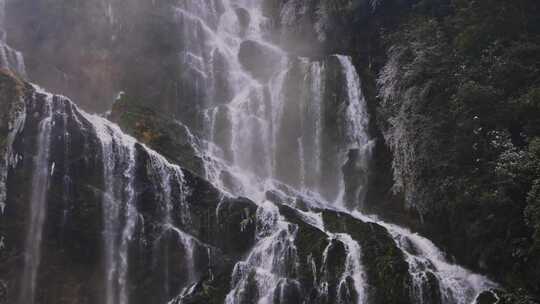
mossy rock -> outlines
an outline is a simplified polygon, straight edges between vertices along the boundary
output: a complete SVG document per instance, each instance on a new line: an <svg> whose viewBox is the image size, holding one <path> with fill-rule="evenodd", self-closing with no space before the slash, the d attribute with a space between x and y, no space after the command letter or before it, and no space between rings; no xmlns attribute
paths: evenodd
<svg viewBox="0 0 540 304"><path fill-rule="evenodd" d="M151 148L157 151L171 161L204 177L204 168L203 161L194 146L198 144L188 128L169 115L160 114L153 109L147 106L141 101L125 94L121 94L114 105L109 118L120 125L123 130Z"/></svg>
<svg viewBox="0 0 540 304"><path fill-rule="evenodd" d="M24 97L24 92L28 89L24 83L16 76L7 70L0 69L0 147L0 151L4 151L7 141L7 137L12 128L13 118L17 113L22 113L25 108L23 97Z"/></svg>
<svg viewBox="0 0 540 304"><path fill-rule="evenodd" d="M386 229L379 225L372 223L366 223L355 218L348 214L329 210L323 210L322 213L324 223L327 230L334 233L347 233L361 246L362 258L362 264L364 265L367 275L369 287L368 295L371 303L395 303L403 304L412 303L408 292L411 285L411 278L408 272L408 265L401 251L396 245Z"/></svg>
<svg viewBox="0 0 540 304"><path fill-rule="evenodd" d="M311 285L314 279L312 267L309 263L311 258L319 270L322 265L322 260L323 252L329 244L328 236L321 230L306 223L300 216L298 211L286 205L278 205L281 215L290 223L297 226L295 244L297 251L299 265L298 270L299 270L298 277L299 281L308 285Z"/></svg>

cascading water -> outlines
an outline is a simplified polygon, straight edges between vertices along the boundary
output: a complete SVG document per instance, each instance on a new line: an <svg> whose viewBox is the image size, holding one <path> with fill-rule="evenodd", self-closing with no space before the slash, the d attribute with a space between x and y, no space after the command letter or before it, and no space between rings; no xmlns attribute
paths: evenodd
<svg viewBox="0 0 540 304"><path fill-rule="evenodd" d="M268 304L275 303L276 299L281 304L280 298L274 299L276 292L286 284L295 284L292 282L288 282L287 278L291 277L296 271L296 249L294 244L294 240L296 231L294 226L286 222L280 217L279 210L273 204L266 202L260 206L257 212L257 237L259 240L255 248L249 255L246 260L237 264L233 272L232 284L233 288L226 298L226 304L245 303L255 303Z"/></svg>
<svg viewBox="0 0 540 304"><path fill-rule="evenodd" d="M184 72L187 86L199 100L195 107L201 107L203 129L209 142L206 152L215 159L223 159L231 171L244 171L235 177L240 187L250 188L248 184L241 181L246 174L260 180L272 178L304 190L323 194L326 200L333 201L342 198L345 192L341 171L350 150L361 150L362 158L357 165L363 168L366 183L370 141L367 132L367 115L358 77L350 58L338 55L318 61L312 61L302 58L292 58L268 41L268 35L264 29L269 21L262 15L261 1L223 1L221 6L201 1L184 1L177 9L179 21L183 27L182 39L185 49L181 55L186 65ZM317 179L322 169L328 174L323 188ZM207 177L222 185L220 173ZM262 189L256 188L243 190L253 196ZM328 101L327 97L337 92L337 100ZM343 84L334 82L332 77L339 77ZM326 126L325 121L334 120L330 125ZM191 128L200 128L192 124Z"/></svg>
<svg viewBox="0 0 540 304"><path fill-rule="evenodd" d="M176 105L175 114L203 143L196 150L202 154L206 178L225 193L220 199L226 200L227 193L246 196L257 204L254 216L246 206L242 212L241 232L253 223L255 239L249 252L235 255L230 287L225 298L227 304L246 304L332 303L353 304L369 303L372 297L363 248L351 232L333 233L318 212L322 209L337 210L367 222L375 222L389 232L408 264L408 272L412 281L410 297L416 303L470 304L482 290L496 287L489 280L448 262L431 242L400 227L369 218L354 209L361 208L366 195L373 142L367 132L369 119L359 77L351 58L343 55L331 55L315 59L295 57L272 44L268 20L263 14L263 0L229 0L215 1L183 0L173 6L176 20L181 29L181 91L188 104ZM199 192L189 206L184 199L189 193L182 169L122 133L118 127L101 117L80 112L77 126L95 133L102 157L101 232L103 263L103 304L128 304L135 301L129 284L138 273L134 263L147 258L152 260L152 269L161 279L159 302L184 303L200 289L206 288L201 281L215 279L210 262L220 240L212 240L211 216L219 217L222 204L210 212L200 212L206 203ZM41 255L40 250L46 211L48 178L55 173L49 159L51 129L53 125L52 101L47 101L39 131L27 232L25 265L21 284L20 303L33 303ZM300 229L322 236L322 254L309 254L310 276L301 276ZM9 138L4 166L9 167L18 157L9 150L15 136L22 128L16 119ZM23 74L22 60L0 51L1 64ZM286 205L299 213L307 228L292 220L280 209ZM279 193L289 205L270 201L269 193ZM0 188L0 207L3 214L5 191ZM182 275L172 277L180 259ZM291 18L292 12L285 12L281 18ZM199 265L204 258L208 260L204 268ZM202 232L195 236L196 225ZM148 195L145 188L151 188L152 195ZM109 9L111 23L115 18ZM191 207L201 208L193 213ZM8 177L1 175L1 183Z"/></svg>
<svg viewBox="0 0 540 304"><path fill-rule="evenodd" d="M30 199L30 215L27 230L24 265L20 292L19 303L23 304L31 304L35 303L35 294L37 275L41 257L41 246L43 235L43 228L46 219L47 201L47 196L49 184L49 180L52 169L49 162L50 144L53 115L52 109L53 105L52 95L41 92L35 93L45 99L42 119L38 127L37 152L34 162L34 170L32 178L32 189ZM41 111L37 108L36 111Z"/></svg>
<svg viewBox="0 0 540 304"><path fill-rule="evenodd" d="M5 12L6 0L0 0L0 68L9 69L13 71L22 76L25 76L25 66L24 59L22 53L12 48L6 43L7 37L6 32L4 28Z"/></svg>
<svg viewBox="0 0 540 304"><path fill-rule="evenodd" d="M26 110L22 101L10 111L10 131L5 149L5 167L15 169L21 156L14 152L14 142L25 132L31 132L36 129L35 155L32 162L31 191L29 195L28 216L26 227L24 265L20 279L17 303L38 303L37 288L41 281L42 247L42 238L57 226L47 216L52 208L58 208L60 201L62 212L62 229L74 224L70 218L74 206L63 205L67 195L69 205L76 197L67 192L76 183L77 173L65 168L87 157L99 159L102 166L102 178L96 177L99 181L98 187L103 187L100 212L102 216L101 239L103 243L95 245L103 249L103 298L100 303L117 304L130 303L130 273L135 270L130 267L135 233L144 234L144 218L140 211L138 194L144 190L136 184L137 166L141 165L140 155L147 155L148 161L144 176L148 176L150 184L161 192L153 225L157 235L149 234L148 242L155 242L155 246L165 246L169 239L166 235L174 234L184 252L183 263L188 264L187 284L198 279L194 264L194 249L208 246L175 226L190 227L190 211L185 199L188 189L185 183L183 169L169 163L165 158L137 143L135 139L122 133L119 127L101 117L84 113L71 104L65 97L52 95L35 86L33 96L26 98ZM158 270L165 272L164 285L164 298L170 299L177 292L168 290L170 265L166 263ZM97 155L72 155L70 149L87 149L94 143L99 146ZM49 185L59 179L64 194L51 192ZM83 140L81 147L57 145L61 143L69 144ZM54 206L49 206L50 197ZM159 257L159 252L154 252L155 257ZM2 209L6 207L2 201Z"/></svg>
<svg viewBox="0 0 540 304"><path fill-rule="evenodd" d="M357 242L355 242L348 234L338 234L336 237L346 245L347 254L345 270L338 286L338 293L340 296L340 303L345 303L343 298L347 299L353 297L352 295L356 292L356 304L365 303L366 299L366 288L365 275L361 263L361 249ZM348 278L352 278L353 282L354 290L350 290L348 286Z"/></svg>
<svg viewBox="0 0 540 304"><path fill-rule="evenodd" d="M357 242L352 239L348 234L329 234L330 240L338 241L344 244L346 252L345 266L341 275L337 279L336 294L335 303L346 304L357 304L366 303L367 298L366 293L367 286L365 278L365 274L362 268L361 261L361 249ZM319 284L319 288L320 292L327 301L332 301L329 295L329 287L330 283L324 275L327 270L329 251L334 243L330 242L323 254L323 267L322 265L323 275Z"/></svg>
<svg viewBox="0 0 540 304"><path fill-rule="evenodd" d="M103 194L103 223L105 267L106 278L105 285L105 300L107 304L124 304L129 303L129 258L128 251L140 216L136 206L135 171L136 160L135 139L122 133L117 126L98 116L85 114L85 118L91 122L102 145L105 190ZM195 273L193 263L193 251L195 239L173 225L172 213L174 209L179 212L181 225L189 225L189 209L184 200L184 196L187 190L184 183L182 170L177 166L170 164L165 158L150 150L145 150L150 158L149 174L153 177L152 184L159 188L161 194L160 203L160 222L162 233L171 232L177 235L186 253L185 262L188 266L188 281L195 280ZM168 276L169 266L166 260L163 269L165 276L165 285L168 285ZM173 192L178 192L178 200L173 201ZM166 295L169 293L167 286L164 286Z"/></svg>
<svg viewBox="0 0 540 304"><path fill-rule="evenodd" d="M473 273L464 268L447 261L444 255L432 242L425 238L404 228L398 226L394 224L387 223L376 218L366 216L356 211L354 215L365 221L372 221L386 228L390 233L398 246L403 252L409 265L409 271L413 280L411 288L411 296L415 301L415 303L428 303L439 302L444 304L465 303L473 303L477 296L483 291L498 287L497 285L486 277ZM433 283L438 289L437 294L433 295Z"/></svg>
<svg viewBox="0 0 540 304"><path fill-rule="evenodd" d="M128 265L127 249L128 243L132 235L136 219L136 210L133 204L134 194L134 187L133 183L135 174L134 170L135 160L134 140L124 135L103 122L95 121L96 131L102 143L105 190L103 194L103 210L105 261L105 270L107 274L105 292L105 304L126 304L128 300L126 290ZM90 117L95 120L99 120L99 117Z"/></svg>
<svg viewBox="0 0 540 304"><path fill-rule="evenodd" d="M6 69L14 70L20 75L25 75L25 69L23 56L20 52L13 49L3 42L0 42L0 67Z"/></svg>
<svg viewBox="0 0 540 304"><path fill-rule="evenodd" d="M280 300L273 294L282 287L283 273L274 265L275 255L284 250L295 251L289 240L295 238L291 225L279 220L279 212L264 202L264 192L275 188L279 183L285 183L321 201L328 201L326 207L356 209L365 199L369 173L369 165L373 143L367 134L368 117L359 77L349 56L336 55L317 61L291 57L270 43L264 29L267 21L261 14L261 1L223 1L223 6L210 8L187 1L181 12L186 31L192 35L186 40L189 74L206 82L205 90L212 93L203 103L209 148L205 151L213 162L207 162L207 178L220 187L235 193L239 192L261 203L260 210L272 210L272 233L258 235L260 240L246 260L236 265L234 273L232 290L227 297L227 304L243 303L251 296L251 302L265 303ZM483 290L494 286L486 278L472 275L463 269L445 262L440 255L433 255L435 248L431 243L429 251L422 247L426 240L410 234L406 238L420 247L414 256L400 241L402 235L386 223L380 223L390 231L407 258L414 285L411 296L419 303L423 303L422 287L428 271L440 287L440 300L444 303L469 303ZM354 278L354 288L358 296L358 303L365 303L364 278L362 271L360 247L346 234L330 236L345 243L349 253L346 263L347 276ZM233 185L222 182L223 170L234 177ZM225 79L215 71L227 72L232 76ZM259 216L258 220L264 223L269 218ZM201 82L196 79L196 84L195 91ZM221 69L215 69L218 61Z"/></svg>
<svg viewBox="0 0 540 304"><path fill-rule="evenodd" d="M160 155L149 150L152 175L155 176L155 183L160 189L160 201L162 213L161 215L162 233L160 239L165 237L167 233L172 233L176 235L185 253L184 261L186 265L187 271L186 275L188 284L193 283L197 278L194 256L194 250L198 241L192 236L175 226L173 218L173 214L175 210L180 211L180 224L187 227L190 223L189 208L185 201L185 194L189 191L186 187L184 179L184 175L180 167L169 164L167 160ZM169 279L170 259L167 252L164 257L163 265L162 269L165 282L169 282L170 278ZM173 194L176 190L179 194L179 200L174 201ZM168 284L165 284L165 294L170 295ZM187 292L185 287L183 292Z"/></svg>
<svg viewBox="0 0 540 304"><path fill-rule="evenodd" d="M367 116L360 91L360 82L349 57L334 56L326 60L312 62L306 59L289 59L286 53L268 42L264 29L267 20L262 16L262 1L223 1L220 8L203 1L185 1L178 9L179 17L184 26L183 40L187 46L182 55L188 68L186 72L191 77L193 90L203 89L193 95L202 97L197 106L206 107L202 121L206 122L207 138L212 142L206 151L216 163L207 164L207 177L217 185L233 192L238 189L245 195L261 203L258 219L266 230L258 233L259 241L246 260L236 265L233 277L233 289L227 297L227 304L251 302L270 303L277 301L276 290L284 288L288 276L283 272L294 272L293 252L294 226L279 219L279 211L264 201L264 191L271 189L274 179L290 184L305 192L321 193L322 180L318 180L324 170L331 170L334 181L325 181L328 199L335 200L344 197L345 188L340 167L345 164L350 149L361 149L369 144L366 125ZM342 92L341 100L334 100L338 111L328 114L330 105L325 104L325 79L327 71L339 74L346 86L333 85ZM347 240L347 248L351 253L347 263L347 276L355 277L355 288L360 289L360 249L348 235L341 235L340 239ZM328 143L333 137L330 128L324 129L327 115L333 115L340 121L338 142ZM223 183L221 169L234 177L233 185ZM337 149L323 151L324 143L340 145ZM224 126L231 130L228 136L222 136ZM229 79L216 72L229 72ZM291 269L279 269L284 262ZM359 289L356 294L364 294Z"/></svg>

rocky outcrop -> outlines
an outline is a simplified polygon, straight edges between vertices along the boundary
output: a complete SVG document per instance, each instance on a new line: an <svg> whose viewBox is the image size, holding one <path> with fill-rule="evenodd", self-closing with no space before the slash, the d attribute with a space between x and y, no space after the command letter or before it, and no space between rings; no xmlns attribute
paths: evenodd
<svg viewBox="0 0 540 304"><path fill-rule="evenodd" d="M44 302L68 303L77 302L102 303L105 292L103 262L106 257L104 251L103 228L107 219L103 201L106 190L104 172L104 157L100 138L90 116L81 112L68 100L61 96L49 95L17 80L4 72L0 83L3 99L2 112L13 116L25 114L24 127L15 130L10 119L2 119L2 130L17 132L10 151L17 161L7 168L7 197L0 221L2 240L0 255L1 278L5 285L7 303L17 303L22 282L20 270L25 264L25 256L31 254L25 246L25 237L32 206L30 194L24 190L32 187L32 176L36 170L34 158L38 149L36 139L39 133L39 125L48 114L47 106L52 106L52 125L48 168L50 176L45 209L46 220L42 229L41 259L36 281L36 293ZM130 244L126 251L129 266L130 303L145 303L150 300L164 302L180 292L187 282L190 271L205 278L205 273L213 273L212 277L229 276L234 262L249 250L254 243L253 224L249 219L255 212L256 206L248 200L227 197L208 183L188 171L183 170L182 186L172 181L169 202L175 201L170 222L164 221L167 200L163 195L161 177L157 175L156 166L172 166L163 159L157 158L144 146L135 144L134 192L133 206L137 209L132 236L125 240ZM125 214L117 219L124 227L130 219ZM3 146L8 140L4 131L2 140ZM183 203L189 205L188 212L184 208ZM191 262L193 269L187 270Z"/></svg>
<svg viewBox="0 0 540 304"><path fill-rule="evenodd" d="M4 93L0 100L0 107L4 110L0 116L0 154L5 156L0 161L0 207L1 215L4 211L6 198L6 185L8 168L12 162L11 146L14 139L13 133L18 131L21 126L17 119L24 111L24 104L22 100L14 101L22 95L21 91L23 87L22 82L7 71L2 71L2 82L4 86L2 89Z"/></svg>
<svg viewBox="0 0 540 304"><path fill-rule="evenodd" d="M37 259L39 265L35 271L35 294L41 303L104 303L112 291L108 283L106 265L117 271L113 287L122 299L122 286L129 286L124 295L131 303L166 302L178 295L177 301L184 303L222 303L230 292L236 264L259 246L266 222L262 208L248 199L231 197L196 175L171 163L142 144L120 133L119 129L102 118L84 113L63 96L48 94L3 72L0 76L1 106L7 110L1 121L3 152L10 143L10 155L18 161L8 163L6 176L7 196L4 212L0 219L2 242L0 253L2 297L6 303L16 303L26 283L19 270L28 268L28 258ZM280 303L297 303L302 299L311 299L317 303L330 303L337 297L350 304L355 299L352 277L343 282L352 244L338 237L329 237L329 233L349 233L363 248L362 260L354 263L365 263L370 284L369 297L376 303L410 303L403 291L408 283L404 257L397 252L397 247L382 227L366 223L335 211L324 210L325 228L315 226L297 210L281 204L278 211L294 232L295 260L300 264L286 266L288 275L279 295ZM40 237L39 258L26 245L30 216L36 212L36 208L44 208L43 227L32 226ZM24 191L35 186L35 174L44 170L47 181L45 205L36 206L33 191ZM45 123L50 123L49 157L45 167L37 167L42 135ZM116 227L122 232L109 242L109 227ZM383 279L394 281L394 287L389 289L381 285ZM110 256L111 241L115 244L117 252ZM14 128L17 117L23 124L21 128ZM328 287L327 291L321 290L321 283Z"/></svg>
<svg viewBox="0 0 540 304"><path fill-rule="evenodd" d="M445 118L447 108L430 106L446 100L444 95L394 108L377 97L375 76L387 61L382 32L391 31L413 1L264 1L266 16L270 18L271 39L290 54L283 80L276 77L277 62L286 57L261 41L243 40L254 20L246 8L235 7L226 14L221 1L102 1L86 3L55 1L46 4L24 0L10 2L10 43L28 55L29 76L52 89L76 97L87 109L104 110L121 89L110 118L142 143L129 138L103 119L82 113L62 96L51 96L19 81L24 108L14 105L0 121L0 152L6 152L0 167L0 208L10 217L2 218L0 237L0 266L7 277L0 277L0 299L17 299L20 293L14 265L29 265L38 256L43 266L37 276L37 291L45 300L109 302L128 296L134 303L155 300L163 302L179 294L176 302L221 303L228 293L248 303L262 296L258 259L264 238L275 237L287 249L271 247L283 254L289 267L297 257L302 268L270 269L279 278L274 297L280 303L296 303L303 297L322 304L334 298L351 303L357 289L345 266L354 248L349 237L363 249L362 260L369 280L368 297L378 303L402 303L410 300L405 290L412 280L404 271L419 252L395 243L381 225L366 223L344 213L322 209L324 227L314 224L295 208L277 203L284 222L278 235L261 229L261 206L246 199L229 197L203 179L205 159L197 149L199 136L216 143L225 162L234 163L235 158L266 178L270 162L279 179L297 188L314 188L329 200L336 199L343 181L347 205L353 208L368 198L363 208L424 230L470 266L485 271L498 268L498 261L516 257L524 262L518 266L533 280L518 279L519 284L535 287L537 268L527 245L536 219L535 190L529 193L526 226L520 221L524 207L509 207L505 201L495 207L463 208L468 195L450 208L439 208L448 198L465 192L444 178L448 164L459 158L429 158L446 147L459 147L432 128L446 129ZM374 162L367 168L355 154L359 146L343 144L349 136L343 128L354 121L343 115L352 99L348 94L363 91L370 116L369 134L376 141ZM40 206L33 206L35 184L47 185L46 222L42 226L43 252L32 256L25 241L35 211L40 219ZM445 295L433 264L428 260L420 298L435 303ZM239 99L229 75L244 77L245 71L267 85L245 86ZM230 41L216 39L229 24L219 18L238 23L240 32ZM231 172L221 171L224 187L241 190ZM408 91L406 97L433 92L433 82L425 89ZM523 145L519 127L511 126L514 143ZM422 1L417 7L429 10L443 1ZM276 140L281 142L268 151L261 148L262 143ZM360 76L351 87L343 88L348 76ZM498 190L481 197L487 201L500 198ZM348 54L345 68L340 57L333 53ZM479 93L483 105L487 90L471 90ZM535 99L534 89L521 99ZM396 73L401 78L423 74ZM514 242L519 245L516 251L505 244ZM491 242L494 234L508 237ZM441 37L438 31L422 37ZM519 191L510 186L511 199ZM7 90L8 100L18 89ZM303 211L312 212L306 200ZM523 127L528 130L536 126L533 122ZM44 150L43 139L52 143ZM309 86L324 84L326 90ZM314 265L315 272L302 270ZM23 108L27 119L19 119ZM166 159L146 147L159 151ZM39 159L47 165L36 166Z"/></svg>
<svg viewBox="0 0 540 304"><path fill-rule="evenodd" d="M320 210L325 228L328 232L335 234L348 234L359 244L362 251L362 263L365 267L368 283L368 303L411 303L409 289L412 283L408 270L408 265L405 261L402 253L386 230L382 227L373 223L366 223L345 213L329 210ZM299 234L298 243L299 252L310 252L313 256L317 256L317 248L331 246L330 252L340 252L339 243L334 244L323 242L327 238L316 237L316 230L310 233L308 229ZM307 229L302 223L301 216L296 210L286 205L281 205L280 208L283 215L292 222L299 224L300 228ZM344 259L344 256L336 255L332 259ZM309 269L309 265L303 265L300 269ZM318 244L315 240L317 239L324 244ZM337 261L334 266L342 264ZM340 270L335 270L338 274ZM334 298L329 295L329 299Z"/></svg>
<svg viewBox="0 0 540 304"><path fill-rule="evenodd" d="M537 223L536 158L537 119L531 113L537 113L537 51L538 23L534 22L539 6L531 1L521 6L497 1L473 4L447 1L287 1L267 1L266 15L271 16L275 30L275 41L280 41L292 53L314 56L336 51L353 56L359 74L371 117L370 132L376 141L366 203L363 210L403 224L428 235L459 261L474 269L492 274L514 286L538 292L538 259ZM521 28L503 20L523 20ZM499 19L497 11L508 17ZM513 45L499 49L496 45ZM358 177L350 173L350 181Z"/></svg>
<svg viewBox="0 0 540 304"><path fill-rule="evenodd" d="M141 102L131 99L126 93L122 93L115 102L108 118L119 125L124 131L133 136L149 147L159 152L173 163L182 164L183 167L204 177L204 168L202 154L199 150L200 144L198 137L192 134L189 128L171 116L160 114L150 107L146 106Z"/></svg>
<svg viewBox="0 0 540 304"><path fill-rule="evenodd" d="M17 302L26 282L19 272L22 266L26 270L29 257L37 253L29 250L26 241L30 218L34 214L33 193L23 190L35 187L35 172L46 169L47 184L43 226L34 228L41 239L35 283L35 292L40 301L103 303L109 295L105 265L118 269L117 282L120 291L122 286L130 303L165 302L177 295L189 303L222 303L231 288L229 281L233 274L233 268L256 244L256 226L262 224L257 216L259 207L247 199L230 197L188 170L178 168L143 145L122 136L116 128L101 118L83 113L65 97L45 93L7 73L1 73L2 108L8 109L2 119L3 152L10 143L11 156L18 161L7 164L5 178L7 193L4 212L0 219L2 242L0 253L1 280L7 303ZM325 231L311 225L293 208L283 205L279 208L283 216L296 230L295 244L299 266L291 268L290 279L298 282L301 289L282 296L284 303L297 303L299 298L329 301L337 295L346 256L345 247L338 239L331 240ZM353 237L368 249L362 259L364 263L383 253L405 264L403 257L390 253L396 248L380 226L366 229L380 232L367 234L360 229ZM369 276L375 275L371 292L376 303L397 303L393 294L382 291L374 292L380 287L376 273L395 277L387 269L404 270L375 262L369 269ZM50 149L46 167L38 168L37 155L44 124L51 118ZM117 250L126 265L106 251L110 224L121 230ZM336 226L341 215L333 211L324 211L331 231L344 232L346 227ZM324 277L330 286L330 294L321 294L317 284ZM132 152L132 162L122 163L123 153ZM361 221L350 218L347 225L364 227ZM117 183L126 186L121 192L111 192ZM121 209L116 218L110 218L112 207ZM107 150L107 136L112 136L112 150ZM20 119L25 124L20 128L14 128L14 122ZM182 288L195 282L188 293ZM406 288L405 285L395 285L396 289ZM111 201L110 194L119 199ZM113 264L105 264L112 258Z"/></svg>
<svg viewBox="0 0 540 304"><path fill-rule="evenodd" d="M264 45L259 42L251 40L247 40L241 43L238 55L239 60L246 70L250 72L255 78L259 79L263 82L267 82L275 73L279 72L282 58L279 53L281 51L272 46Z"/></svg>
<svg viewBox="0 0 540 304"><path fill-rule="evenodd" d="M370 286L370 297L371 303L409 303L409 289L412 283L408 270L409 265L405 262L403 254L396 246L392 238L384 228L374 223L365 223L354 218L350 215L345 213L323 211L322 216L328 230L334 233L347 233L361 245L363 255L362 259L365 266Z"/></svg>

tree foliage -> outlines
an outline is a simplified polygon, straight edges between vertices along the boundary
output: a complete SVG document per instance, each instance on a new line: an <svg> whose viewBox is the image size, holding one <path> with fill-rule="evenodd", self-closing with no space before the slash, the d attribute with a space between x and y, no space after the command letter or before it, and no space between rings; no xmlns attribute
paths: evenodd
<svg viewBox="0 0 540 304"><path fill-rule="evenodd" d="M459 256L461 260L476 268L482 268L496 274L500 280L540 292L540 230L540 15L539 4L533 0L484 0L480 1L460 0L422 0L417 3L403 25L385 37L389 58L379 77L381 103L378 112L382 118L385 137L394 152L394 168L397 190L404 193L410 207L417 210L438 234L439 240Z"/></svg>

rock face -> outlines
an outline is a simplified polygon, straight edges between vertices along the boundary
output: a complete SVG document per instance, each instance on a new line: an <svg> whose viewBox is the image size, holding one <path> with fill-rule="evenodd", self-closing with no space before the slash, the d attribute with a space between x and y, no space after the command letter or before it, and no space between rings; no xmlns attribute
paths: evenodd
<svg viewBox="0 0 540 304"><path fill-rule="evenodd" d="M409 292L408 288L412 285L411 278L408 271L408 265L404 260L403 254L395 245L392 238L384 228L376 224L370 223L366 223L359 221L345 213L337 213L324 211L322 215L323 219L328 230L334 233L349 233L353 239L359 243L363 251L363 262L366 268L366 275L370 278L371 296L372 303L408 303Z"/></svg>
<svg viewBox="0 0 540 304"><path fill-rule="evenodd" d="M268 233L276 233L268 216L286 224L287 229L275 235L293 233L291 265L282 265L284 280L275 296L282 303L296 303L310 299L319 303L332 303L335 297L341 297L345 303L355 303L355 288L346 286L347 263L366 263L374 259L366 273L371 289L364 291L373 303L408 303L407 290L410 282L404 257L383 228L348 216L347 224L340 224L342 215L334 211L324 211L325 226L313 226L298 210L285 205L277 207L259 206L247 199L230 197L191 172L172 164L156 153L122 133L116 126L99 117L83 113L65 97L46 93L3 72L0 82L3 113L8 113L2 118L3 152L14 161L5 164L3 174L7 197L0 224L3 244L0 253L4 303L17 303L22 298L21 291L32 292L36 303L107 303L112 300L116 303L164 303L176 297L183 303L222 303L227 295L251 303L243 290L252 284L253 297L261 296L257 280L250 281L237 265L248 253L253 257L266 252L258 251ZM355 230L351 237L367 249L361 260L352 261L350 242L336 235ZM36 196L22 189L36 188L36 175L46 180L44 204L36 205ZM28 249L29 226L37 236L39 251ZM383 275L394 280L393 288L387 292L380 284ZM42 212L41 226L31 225L31 215ZM383 258L395 260L396 265L376 262ZM45 150L47 155L45 164L38 162ZM246 285L240 289L230 288L236 283ZM21 270L31 273L29 277L19 275ZM320 290L320 284L328 286L329 291Z"/></svg>
<svg viewBox="0 0 540 304"><path fill-rule="evenodd" d="M4 180L7 197L0 223L3 247L0 253L1 278L5 303L18 303L23 299L37 303L167 303L254 303L265 297L282 304L307 303L355 303L362 298L371 303L414 303L416 283L408 259L415 259L395 242L397 236L378 224L366 222L347 213L324 209L296 208L285 200L256 204L248 199L232 197L191 172L173 164L160 155L121 132L119 128L100 117L84 113L64 97L46 93L3 72L0 85L7 115L2 121L6 158L14 161L5 164ZM436 294L439 287L435 284L429 290Z"/></svg>
<svg viewBox="0 0 540 304"><path fill-rule="evenodd" d="M172 165L143 146L134 142L115 142L113 152L104 148L100 131L109 130L116 141L121 139L106 125L99 126L99 118L82 113L67 99L39 91L7 74L2 74L3 113L11 115L2 120L2 130L9 130L10 135L3 135L3 143L15 133L15 138L8 152L9 158L17 161L7 163L6 199L1 220L2 242L1 258L2 278L7 290L6 303L17 303L26 284L35 284L35 294L41 303L71 303L76 302L105 303L111 291L104 266L108 259L112 259L110 267L116 268L116 290L122 290L122 284L129 284L130 288L124 295L131 303L164 302L180 293L182 287L197 277L203 278L209 271L220 277L224 271L230 271L234 262L247 252L254 242L253 221L246 221L256 212L256 206L250 201L226 197L207 182L186 171ZM25 248L27 228L35 208L42 208L45 220L42 227L36 227L34 232L40 234L41 247L35 272L35 282L25 282L19 271L28 266L28 255L37 254ZM51 120L49 159L45 168L37 168L35 161L42 124L48 116ZM22 189L33 187L33 175L42 170L47 170L46 206L33 206L31 195ZM126 259L125 266L106 250L108 229L112 224L119 225L121 240L116 248ZM128 148L133 152L132 177L123 176L122 171L127 170L119 155L105 155L104 151L119 153ZM132 187L131 200L125 201L124 193L110 194L110 182ZM111 156L114 162L112 179L104 172ZM121 200L106 203L108 195L115 195ZM14 123L23 117L23 126L16 129ZM121 299L123 295L111 295L116 299ZM115 213L116 207L124 211ZM132 148L122 145L132 143Z"/></svg>
<svg viewBox="0 0 540 304"><path fill-rule="evenodd" d="M5 14L6 16L5 7L5 1L0 3L0 68L5 69L11 70L17 73L22 76L25 76L25 66L24 59L22 53L14 49L7 44L7 33L5 27Z"/></svg>
<svg viewBox="0 0 540 304"><path fill-rule="evenodd" d="M169 116L160 114L153 109L133 101L127 94L121 94L114 104L109 116L109 119L117 124L129 134L140 140L144 144L158 151L168 159L175 163L181 163L183 167L204 177L204 166L200 149L201 144L197 137L192 134L189 128L180 122Z"/></svg>
<svg viewBox="0 0 540 304"><path fill-rule="evenodd" d="M268 81L275 73L279 72L281 61L281 57L278 50L273 49L258 42L250 40L247 40L241 43L238 55L240 61L244 68L250 72L254 77L263 81Z"/></svg>
<svg viewBox="0 0 540 304"><path fill-rule="evenodd" d="M87 109L103 111L116 99L108 118L121 126L82 111L65 97L49 94L6 73L1 74L0 94L0 301L24 304L53 303L102 303L109 304L168 303L284 303L423 303L470 304L483 291L497 287L490 280L451 263L432 242L408 230L364 215L354 209L369 210L418 220L402 212L411 191L390 193L399 164L403 157L420 156L401 173L408 178L422 176L422 168L435 164L423 153L442 146L422 144L428 133L417 127L419 102L404 108L413 116L403 128L394 128L404 120L394 119L390 101L380 105L374 76L386 62L380 29L393 29L401 15L396 10L409 7L412 1L246 1L242 0L92 1L41 1L21 0L8 3L8 42L27 56L29 78L74 97ZM415 198L439 189L428 184L414 187ZM435 223L432 235L445 236L444 224ZM1 65L18 72L17 64L2 58ZM482 228L465 226L475 237ZM531 207L526 216L534 220L538 213ZM414 184L403 178L407 190ZM418 7L430 6L430 1L423 1ZM423 132L423 136L413 136L415 129ZM398 141L412 136L415 141ZM432 227L420 221L420 227ZM484 293L478 300L487 301Z"/></svg>
<svg viewBox="0 0 540 304"><path fill-rule="evenodd" d="M329 200L335 200L340 192L341 166L349 150L366 144L347 134L345 126L351 122L347 114L349 103L364 102L361 93L358 100L350 100L349 92L360 89L360 81L355 72L348 77L334 50L309 54L312 58L297 58L303 52L292 52L290 56L271 42L266 36L275 36L279 30L284 36L294 32L299 35L293 39L312 48L305 33L309 27L314 34L314 15L321 4L318 0L302 3L295 1L260 2L266 7L263 17L256 6L226 1L134 1L127 5L120 1L112 0L84 3L53 1L49 5L24 0L8 3L6 21L10 43L27 55L29 78L54 92L60 92L74 98L82 108L92 111L103 111L112 104L115 96L124 96L123 105L115 105L123 114L112 119L121 124L137 122L132 112L149 111L159 118L151 119L127 131L152 147L158 144L170 146L170 151L159 151L168 157L183 157L187 168L202 173L200 159L187 160L187 155L193 155L188 144L189 136L174 121L181 121L194 136L215 143L218 156L226 160L241 159L260 176L277 175L281 181L297 186L303 183L309 188L320 187L320 170L326 171L329 182L324 183L324 195ZM292 18L303 12L302 31L296 31L293 24L284 25L280 12ZM186 140L166 143L166 134L175 128ZM156 121L171 121L166 129L149 131L157 126ZM352 191L350 206L357 206L357 191L356 187L349 187ZM246 90L240 88L252 86L252 77L262 84ZM60 26L72 23L79 20L74 28ZM351 59L346 59L347 70L352 66ZM267 144L275 141L275 152ZM241 134L243 130L252 130L251 134ZM346 86L350 82L355 86L352 90ZM288 50L284 42L279 45ZM338 37L336 32L328 37Z"/></svg>
<svg viewBox="0 0 540 304"><path fill-rule="evenodd" d="M375 142L372 165L365 210L408 225L429 235L462 263L497 277L501 282L539 295L538 224L539 220L537 155L538 131L538 51L539 24L536 20L539 8L535 1L527 1L519 4L496 1L472 5L450 1L289 1L266 1L266 11L275 29L274 39L283 43L290 52L306 54L313 50L319 55L337 51L352 56L361 78L370 116L370 133ZM523 27L513 26L509 20L521 20ZM513 45L499 50L495 45ZM357 175L348 173L354 181Z"/></svg>

